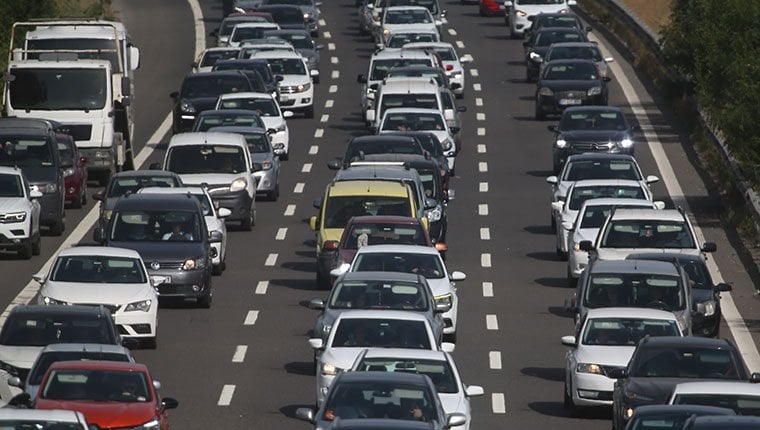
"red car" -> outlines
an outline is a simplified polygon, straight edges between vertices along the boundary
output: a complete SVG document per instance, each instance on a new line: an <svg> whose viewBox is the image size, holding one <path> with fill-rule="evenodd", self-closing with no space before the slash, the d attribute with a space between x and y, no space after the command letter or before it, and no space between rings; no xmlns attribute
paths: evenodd
<svg viewBox="0 0 760 430"><path fill-rule="evenodd" d="M479 11L481 16L505 16L505 8L503 0L480 0L479 5Z"/></svg>
<svg viewBox="0 0 760 430"><path fill-rule="evenodd" d="M56 136L62 167L64 167L65 197L66 203L70 204L72 208L80 208L87 203L87 183L88 177L86 164L89 158L80 154L72 136L62 133L57 133Z"/></svg>
<svg viewBox="0 0 760 430"><path fill-rule="evenodd" d="M63 361L53 363L45 374L33 406L37 409L54 409L75 410L84 414L88 423L97 425L102 429L131 428L169 429L169 422L167 410L178 407L178 401L172 398L159 398L156 390L160 387L160 383L152 379L145 365L136 363L105 361Z"/></svg>

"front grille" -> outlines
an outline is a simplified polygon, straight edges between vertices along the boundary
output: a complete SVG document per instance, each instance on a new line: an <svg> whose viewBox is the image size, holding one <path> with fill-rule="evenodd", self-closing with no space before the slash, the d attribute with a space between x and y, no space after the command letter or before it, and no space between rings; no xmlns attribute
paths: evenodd
<svg viewBox="0 0 760 430"><path fill-rule="evenodd" d="M290 94L299 92L298 89L299 86L281 86L280 89L280 93L283 94Z"/></svg>
<svg viewBox="0 0 760 430"><path fill-rule="evenodd" d="M154 260L149 262L146 262L149 268L153 270L177 270L181 269L184 263L183 261L159 261L155 262L160 266L154 269Z"/></svg>
<svg viewBox="0 0 760 430"><path fill-rule="evenodd" d="M582 99L586 97L586 92L582 91L566 91L564 92L559 92L555 93L555 97L558 99Z"/></svg>
<svg viewBox="0 0 760 430"><path fill-rule="evenodd" d="M586 151L608 151L612 148L608 144L608 142L569 142L572 149Z"/></svg>
<svg viewBox="0 0 760 430"><path fill-rule="evenodd" d="M290 106L294 105L296 100L287 100L285 101L280 101L280 105L283 106Z"/></svg>
<svg viewBox="0 0 760 430"><path fill-rule="evenodd" d="M70 134L75 141L87 141L91 140L92 128L92 124L64 124L58 129L65 133Z"/></svg>
<svg viewBox="0 0 760 430"><path fill-rule="evenodd" d="M77 303L77 305L84 306L88 306L95 307L102 306L109 310L113 315L120 307L119 305L113 305L99 304L81 303Z"/></svg>

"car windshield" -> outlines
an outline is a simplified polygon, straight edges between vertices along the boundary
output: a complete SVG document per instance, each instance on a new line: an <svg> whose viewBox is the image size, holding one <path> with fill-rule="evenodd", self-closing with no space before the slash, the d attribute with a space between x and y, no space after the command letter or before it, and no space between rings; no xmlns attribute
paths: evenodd
<svg viewBox="0 0 760 430"><path fill-rule="evenodd" d="M270 58L268 61L274 74L283 75L306 75L306 69L302 60L297 58Z"/></svg>
<svg viewBox="0 0 760 430"><path fill-rule="evenodd" d="M37 385L41 384L43 378L48 369L53 363L63 361L90 361L92 360L105 361L130 362L130 356L125 354L115 353L88 351L83 350L79 351L49 351L40 354L30 372L28 380L30 385Z"/></svg>
<svg viewBox="0 0 760 430"><path fill-rule="evenodd" d="M406 141L402 142L377 140L375 141L367 141L359 143L354 142L349 145L344 158L347 162L360 160L362 153L364 156L378 154L423 154L421 147L411 142Z"/></svg>
<svg viewBox="0 0 760 430"><path fill-rule="evenodd" d="M387 78L396 78L419 77L430 78L435 79L438 86L446 86L447 82L440 68L429 68L429 62L424 63L426 64L417 65L425 67L411 67L391 68L387 75Z"/></svg>
<svg viewBox="0 0 760 430"><path fill-rule="evenodd" d="M140 372L113 370L87 369L56 369L51 372L39 396L44 399L72 401L116 402L129 403L136 402L145 403L151 401L151 391L148 387L146 375Z"/></svg>
<svg viewBox="0 0 760 430"><path fill-rule="evenodd" d="M547 47L554 43L573 42L579 42L583 40L581 34L575 31L547 30L542 30L536 34L534 46L539 47Z"/></svg>
<svg viewBox="0 0 760 430"><path fill-rule="evenodd" d="M442 116L438 113L420 113L404 112L402 113L395 113L384 116L382 130L415 131L441 131L446 130L445 123Z"/></svg>
<svg viewBox="0 0 760 430"><path fill-rule="evenodd" d="M227 50L209 50L205 52L201 61L200 64L201 67L207 67L214 66L219 60L233 59L238 57L239 49L229 49Z"/></svg>
<svg viewBox="0 0 760 430"><path fill-rule="evenodd" d="M399 10L387 10L385 16L385 24L423 24L432 23L432 19L429 12L430 11L417 9L403 9Z"/></svg>
<svg viewBox="0 0 760 430"><path fill-rule="evenodd" d="M173 176L141 176L137 177L114 177L111 182L106 196L110 198L115 197L121 197L128 193L135 193L142 188L155 187L166 188L171 187L175 187L179 185Z"/></svg>
<svg viewBox="0 0 760 430"><path fill-rule="evenodd" d="M392 34L389 38L386 44L386 47L391 48L402 48L406 43L427 42L437 42L438 39L434 33L424 32L418 33L402 33Z"/></svg>
<svg viewBox="0 0 760 430"><path fill-rule="evenodd" d="M428 246L421 223L409 224L379 223L362 223L360 224L352 224L349 230L345 231L346 239L342 247L346 249L354 250L369 245L392 244L398 244Z"/></svg>
<svg viewBox="0 0 760 430"><path fill-rule="evenodd" d="M429 311L429 301L424 284L390 281L344 281L336 284L332 290L329 301L329 307L333 309L391 309L421 311Z"/></svg>
<svg viewBox="0 0 760 430"><path fill-rule="evenodd" d="M240 42L244 40L253 39L259 39L263 38L264 32L267 30L271 29L271 27L257 27L239 26L235 26L232 31L230 38L230 42Z"/></svg>
<svg viewBox="0 0 760 430"><path fill-rule="evenodd" d="M181 98L214 98L218 97L222 94L246 91L251 89L248 81L242 76L232 76L228 75L222 76L214 76L211 74L198 77L189 77L184 81L181 91Z"/></svg>
<svg viewBox="0 0 760 430"><path fill-rule="evenodd" d="M0 197L24 197L23 183L20 175L4 174L0 174Z"/></svg>
<svg viewBox="0 0 760 430"><path fill-rule="evenodd" d="M728 394L723 393L719 394L699 393L701 394L677 394L674 399L673 404L681 404L711 406L725 408L733 410L739 415L756 416L760 415L760 396L754 395Z"/></svg>
<svg viewBox="0 0 760 430"><path fill-rule="evenodd" d="M419 274L423 276L427 279L443 279L446 274L438 254L395 253L377 252L358 253L351 270L355 272L372 271L381 271L398 272Z"/></svg>
<svg viewBox="0 0 760 430"><path fill-rule="evenodd" d="M326 402L321 419L329 421L339 419L344 420L354 418L384 418L392 417L396 420L423 421L430 422L439 420L434 399L435 393L428 392L425 386L396 383L377 382L367 383L355 382L342 384L336 387Z"/></svg>
<svg viewBox="0 0 760 430"><path fill-rule="evenodd" d="M137 258L101 256L77 256L58 257L50 277L51 281L80 283L119 284L146 284L146 274L141 259Z"/></svg>
<svg viewBox="0 0 760 430"><path fill-rule="evenodd" d="M214 127L229 126L258 127L265 128L263 121L258 114L253 111L249 113L243 113L237 112L228 114L223 112L217 113L210 113L207 111L200 114L194 123L193 132L204 132Z"/></svg>
<svg viewBox="0 0 760 430"><path fill-rule="evenodd" d="M647 336L680 336L681 332L677 322L674 320L668 320L633 318L595 318L588 320L582 335L582 344L587 345L628 346L634 346L638 344L639 340Z"/></svg>
<svg viewBox="0 0 760 430"><path fill-rule="evenodd" d="M106 60L110 62L114 73L121 73L121 65L119 61L116 44L113 39L83 38L75 38L70 34L64 37L59 36L52 38L33 39L27 38L25 42L27 51L70 51L72 54L76 51L76 59L85 59ZM27 59L37 59L46 55L38 52L29 52L25 55Z"/></svg>
<svg viewBox="0 0 760 430"><path fill-rule="evenodd" d="M27 346L42 347L55 343L93 343L112 344L116 343L115 335L112 331L109 324L102 319L100 315L86 316L62 313L57 315L27 315L11 314L6 321L0 334L0 344L7 346Z"/></svg>
<svg viewBox="0 0 760 430"><path fill-rule="evenodd" d="M47 68L41 69L11 67L10 72L14 79L8 81L9 91L9 105L18 110L74 110L81 111L100 110L106 106L108 95L108 90L106 82L112 78L107 75L105 69Z"/></svg>
<svg viewBox="0 0 760 430"><path fill-rule="evenodd" d="M413 94L401 93L399 94L383 94L381 98L380 115L382 116L388 108L406 107L438 109L438 101L435 94Z"/></svg>
<svg viewBox="0 0 760 430"><path fill-rule="evenodd" d="M379 215L412 216L410 203L407 197L401 197L379 196L337 196L329 198L325 210L325 215L324 228L344 228L352 217L356 216Z"/></svg>
<svg viewBox="0 0 760 430"><path fill-rule="evenodd" d="M574 110L571 112L566 112L560 121L559 128L562 131L588 130L623 131L628 129L623 113L615 111Z"/></svg>
<svg viewBox="0 0 760 430"><path fill-rule="evenodd" d="M394 372L415 373L427 375L431 380L435 386L438 393L452 394L460 392L455 377L451 367L447 361L443 360L409 359L389 358L365 358L358 364L357 371L377 371Z"/></svg>
<svg viewBox="0 0 760 430"><path fill-rule="evenodd" d="M587 46L589 47L552 47L547 54L545 62L562 59L585 59L592 60L596 62L601 62L602 60L601 54L598 47Z"/></svg>
<svg viewBox="0 0 760 430"><path fill-rule="evenodd" d="M376 347L422 349L431 350L430 338L424 321L416 320L369 318L360 319L356 318L341 319L337 324L331 346L336 347Z"/></svg>
<svg viewBox="0 0 760 430"><path fill-rule="evenodd" d="M700 260L682 259L678 258L679 265L683 268L689 278L692 289L709 290L713 290L713 282L704 261Z"/></svg>
<svg viewBox="0 0 760 430"><path fill-rule="evenodd" d="M419 6L426 7L430 13L434 15L438 13L438 0L390 0L387 4L388 7L395 6Z"/></svg>
<svg viewBox="0 0 760 430"><path fill-rule="evenodd" d="M685 222L681 221L635 220L616 220L609 223L602 237L601 246L607 248L667 248L671 249L696 248L690 228Z"/></svg>
<svg viewBox="0 0 760 430"><path fill-rule="evenodd" d="M11 136L0 136L0 165L7 166L32 167L53 166L54 158L48 141L43 138L37 139L29 137Z"/></svg>
<svg viewBox="0 0 760 430"><path fill-rule="evenodd" d="M228 98L220 100L218 109L242 109L254 111L261 116L280 116L280 114L276 104L272 98Z"/></svg>
<svg viewBox="0 0 760 430"><path fill-rule="evenodd" d="M600 205L586 206L586 208L578 219L579 220L581 229L597 229L601 227L611 212L613 206L617 209L634 208L651 208L651 206L617 204L613 205L606 204L604 205Z"/></svg>
<svg viewBox="0 0 760 430"><path fill-rule="evenodd" d="M111 240L121 242L158 242L162 241L185 242L198 242L202 241L200 222L196 213L188 211L160 211L138 210L125 210L114 214L115 220L112 224L111 235Z"/></svg>
<svg viewBox="0 0 760 430"><path fill-rule="evenodd" d="M437 199L438 197L438 190L437 185L436 176L438 176L438 172L436 169L426 170L419 168L417 168L420 177L423 184L423 188L425 192L426 197Z"/></svg>
<svg viewBox="0 0 760 430"><path fill-rule="evenodd" d="M638 167L636 163L633 159L619 159L615 160L573 160L569 161L563 172L562 181L575 181L597 179L615 179L640 181L642 178Z"/></svg>
<svg viewBox="0 0 760 430"><path fill-rule="evenodd" d="M672 311L685 309L685 300L681 278L677 276L641 273L591 273L583 297L583 305L589 308L618 307L647 307Z"/></svg>
<svg viewBox="0 0 760 430"><path fill-rule="evenodd" d="M550 15L539 14L533 21L533 25L535 28L548 27L557 27L580 28L580 24L576 17L572 14Z"/></svg>
<svg viewBox="0 0 760 430"><path fill-rule="evenodd" d="M278 34L275 36L267 36L268 39L272 39L273 41L280 40L284 40L290 43L294 48L299 49L314 49L314 44L313 39L305 34L286 33L284 34Z"/></svg>
<svg viewBox="0 0 760 430"><path fill-rule="evenodd" d="M743 365L738 361L731 350L720 347L702 347L650 346L641 349L629 365L629 376L636 377L681 378L708 379L724 379L735 380L740 379L744 376L738 373L738 369L744 369Z"/></svg>
<svg viewBox="0 0 760 430"><path fill-rule="evenodd" d="M599 78L598 71L594 63L588 62L577 62L573 63L567 63L551 64L547 65L543 75L543 79L548 80L598 80Z"/></svg>
<svg viewBox="0 0 760 430"><path fill-rule="evenodd" d="M371 70L369 80L378 81L385 79L391 69L395 68L411 66L430 66L432 62L428 59L413 59L396 58L392 59L377 59L372 62ZM402 75L405 76L416 76L414 75Z"/></svg>
<svg viewBox="0 0 760 430"><path fill-rule="evenodd" d="M12 430L17 429L22 430L26 429L43 430L82 430L82 423L78 422L64 422L48 419L36 419L30 418L28 419L4 419L0 420L0 429L7 430Z"/></svg>
<svg viewBox="0 0 760 430"><path fill-rule="evenodd" d="M600 186L592 186L574 187L568 198L569 210L579 210L584 202L589 199L606 198L618 198L641 199L647 199L642 187L632 186L598 185Z"/></svg>

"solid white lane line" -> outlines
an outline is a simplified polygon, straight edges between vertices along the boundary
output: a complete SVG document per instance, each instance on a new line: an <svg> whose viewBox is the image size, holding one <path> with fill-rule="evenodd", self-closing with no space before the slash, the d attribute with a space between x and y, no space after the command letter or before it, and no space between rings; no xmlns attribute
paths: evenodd
<svg viewBox="0 0 760 430"><path fill-rule="evenodd" d="M465 46L463 41L456 41L456 44L458 48L464 48Z"/></svg>
<svg viewBox="0 0 760 430"><path fill-rule="evenodd" d="M332 108L334 104L334 100L326 100L325 104L325 108Z"/></svg>
<svg viewBox="0 0 760 430"><path fill-rule="evenodd" d="M480 83L474 83L473 86L473 90L476 91L481 91L482 88Z"/></svg>
<svg viewBox="0 0 760 430"><path fill-rule="evenodd" d="M293 216L295 212L296 206L295 204L288 204L283 214L285 216Z"/></svg>
<svg viewBox="0 0 760 430"><path fill-rule="evenodd" d="M456 36L457 34L456 30L452 28L449 28L448 31L449 34L453 36Z"/></svg>
<svg viewBox="0 0 760 430"><path fill-rule="evenodd" d="M314 155L318 153L319 149L320 148L316 145L311 145L308 152L310 155Z"/></svg>
<svg viewBox="0 0 760 430"><path fill-rule="evenodd" d="M247 326L255 324L257 320L259 312L258 310L249 310L247 314L243 324Z"/></svg>
<svg viewBox="0 0 760 430"><path fill-rule="evenodd" d="M489 190L489 186L488 182L480 182L479 185L479 192L488 192Z"/></svg>
<svg viewBox="0 0 760 430"><path fill-rule="evenodd" d="M481 266L485 268L493 267L492 266L491 257L491 253L485 253L481 254Z"/></svg>
<svg viewBox="0 0 760 430"><path fill-rule="evenodd" d="M487 216L489 212L488 204L479 204L478 207L478 214L482 216Z"/></svg>
<svg viewBox="0 0 760 430"><path fill-rule="evenodd" d="M229 406L233 397L236 385L228 384L224 385L220 394L218 402L218 406Z"/></svg>
<svg viewBox="0 0 760 430"><path fill-rule="evenodd" d="M325 20L320 18L318 21L319 26L325 26L327 25L325 21Z"/></svg>
<svg viewBox="0 0 760 430"><path fill-rule="evenodd" d="M483 296L486 297L492 297L494 296L493 291L493 283L491 282L483 282L482 285Z"/></svg>
<svg viewBox="0 0 760 430"><path fill-rule="evenodd" d="M294 188L293 192L297 194L302 193L304 189L305 185L305 183L297 183Z"/></svg>
<svg viewBox="0 0 760 430"><path fill-rule="evenodd" d="M497 316L493 314L487 314L486 317L486 324L487 330L498 330L498 323Z"/></svg>
<svg viewBox="0 0 760 430"><path fill-rule="evenodd" d="M492 410L494 414L506 414L505 397L503 393L492 393Z"/></svg>
<svg viewBox="0 0 760 430"><path fill-rule="evenodd" d="M331 37L331 33L328 31L324 31L322 34L325 39L330 39Z"/></svg>
<svg viewBox="0 0 760 430"><path fill-rule="evenodd" d="M478 144L477 147L477 152L480 153L485 153L487 152L486 145L484 144Z"/></svg>
<svg viewBox="0 0 760 430"><path fill-rule="evenodd" d="M483 99L481 98L476 98L475 101L476 106L483 106Z"/></svg>
<svg viewBox="0 0 760 430"><path fill-rule="evenodd" d="M476 113L476 119L479 121L485 121L486 119L486 114L484 113Z"/></svg>
<svg viewBox="0 0 760 430"><path fill-rule="evenodd" d="M287 234L288 228L279 228L276 234L275 240L283 240L285 239Z"/></svg>
<svg viewBox="0 0 760 430"><path fill-rule="evenodd" d="M275 265L277 261L278 257L278 253L270 253L267 257L265 261L265 266L266 266L270 267Z"/></svg>
<svg viewBox="0 0 760 430"><path fill-rule="evenodd" d="M318 128L315 130L314 137L315 138L321 138L324 134L324 129Z"/></svg>
<svg viewBox="0 0 760 430"><path fill-rule="evenodd" d="M479 172L488 172L488 163L486 162L479 162L478 164L478 168Z"/></svg>
<svg viewBox="0 0 760 430"><path fill-rule="evenodd" d="M480 236L481 240L491 240L490 229L491 228L485 227L481 228L480 229Z"/></svg>
<svg viewBox="0 0 760 430"><path fill-rule="evenodd" d="M338 57L333 56L330 58L330 62L333 64L338 64L339 62L339 61Z"/></svg>
<svg viewBox="0 0 760 430"><path fill-rule="evenodd" d="M329 93L335 93L339 90L338 89L337 85L331 85L329 88Z"/></svg>
<svg viewBox="0 0 760 430"><path fill-rule="evenodd" d="M304 163L301 172L307 173L311 172L311 171L313 164L311 163Z"/></svg>
<svg viewBox="0 0 760 430"><path fill-rule="evenodd" d="M340 72L337 70L333 70L331 73L331 77L334 79L338 79L340 76Z"/></svg>
<svg viewBox="0 0 760 430"><path fill-rule="evenodd" d="M269 284L269 281L259 281L256 286L255 293L256 294L262 295L267 293L268 288Z"/></svg>
<svg viewBox="0 0 760 430"><path fill-rule="evenodd" d="M333 51L337 48L336 47L334 43L328 43L328 50Z"/></svg>
<svg viewBox="0 0 760 430"><path fill-rule="evenodd" d="M478 69L474 69L474 68L470 70L470 72L473 77L477 77L479 76L479 72Z"/></svg>
<svg viewBox="0 0 760 430"><path fill-rule="evenodd" d="M329 118L329 114L323 114L320 119L320 122L324 123L328 122Z"/></svg>
<svg viewBox="0 0 760 430"><path fill-rule="evenodd" d="M477 128L477 135L480 136L485 136L486 134L486 129L484 127L481 127Z"/></svg>
<svg viewBox="0 0 760 430"><path fill-rule="evenodd" d="M490 351L489 354L489 365L490 369L499 370L497 369L502 369L502 356L500 351Z"/></svg>
<svg viewBox="0 0 760 430"><path fill-rule="evenodd" d="M232 358L232 362L235 363L240 363L244 362L248 347L247 345L237 345L236 348Z"/></svg>

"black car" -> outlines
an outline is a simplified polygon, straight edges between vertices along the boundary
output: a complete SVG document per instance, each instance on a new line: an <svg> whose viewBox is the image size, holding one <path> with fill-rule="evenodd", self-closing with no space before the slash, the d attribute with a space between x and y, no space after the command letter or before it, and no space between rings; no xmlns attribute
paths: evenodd
<svg viewBox="0 0 760 430"><path fill-rule="evenodd" d="M271 93L270 89L257 69L259 68L254 60L230 59L226 59L217 61L212 68L212 71L226 71L224 70L240 71L245 74L249 81L254 92Z"/></svg>
<svg viewBox="0 0 760 430"><path fill-rule="evenodd" d="M213 109L219 96L226 93L237 92L250 92L254 90L246 75L239 71L219 71L215 72L205 72L189 74L184 78L180 91L171 93L170 96L173 101L173 121L172 130L174 134L190 131L198 114L206 110Z"/></svg>
<svg viewBox="0 0 760 430"><path fill-rule="evenodd" d="M106 229L96 228L94 232L94 240L105 245L137 250L145 262L150 276L164 280L157 288L161 298L194 298L200 307L209 308L212 301L212 261L215 251L209 242L220 242L223 238L221 232L215 231L210 234L207 230L201 205L193 195L129 194L117 201Z"/></svg>
<svg viewBox="0 0 760 430"><path fill-rule="evenodd" d="M716 339L691 337L646 337L639 342L626 369L614 369L608 376L616 380L613 391L613 429L622 430L637 408L644 405L665 404L669 401L674 388L678 383L699 380L760 380L760 374L750 374L738 348L729 339Z"/></svg>
<svg viewBox="0 0 760 430"><path fill-rule="evenodd" d="M268 92L275 98L279 98L279 89L278 84L283 78L282 76L274 74L268 61L264 59L251 59L243 57L238 57L238 59L247 60L245 67L257 71L264 81ZM243 54L243 50L241 48L241 55Z"/></svg>
<svg viewBox="0 0 760 430"><path fill-rule="evenodd" d="M204 132L214 127L229 126L238 126L266 128L266 127L261 117L256 111L243 109L218 109L216 110L207 110L200 113L196 118L191 130L193 132Z"/></svg>
<svg viewBox="0 0 760 430"><path fill-rule="evenodd" d="M339 170L343 167L347 167L354 161L363 161L364 157L375 154L416 154L423 155L424 151L419 141L413 137L382 134L384 135L371 135L355 137L349 140L344 157L342 159L337 157L328 163L328 167L332 170Z"/></svg>
<svg viewBox="0 0 760 430"><path fill-rule="evenodd" d="M559 124L547 126L548 130L554 133L553 152L553 166L554 172L559 172L570 155L586 153L590 152L634 155L634 132L639 128L629 124L623 111L619 107L599 106L568 107L562 114Z"/></svg>
<svg viewBox="0 0 760 430"><path fill-rule="evenodd" d="M532 34L530 38L523 43L526 60L526 80L531 83L538 78L543 58L551 45L555 43L580 42L587 42L586 34L584 30L578 28L566 27L545 27Z"/></svg>
<svg viewBox="0 0 760 430"><path fill-rule="evenodd" d="M440 173L443 184L448 185L450 175L450 171L447 159L444 152L445 148L442 147L439 140L433 133L426 131L408 131L404 132L399 132L387 133L393 135L411 136L418 140L423 148L433 159L437 161L441 170Z"/></svg>
<svg viewBox="0 0 760 430"><path fill-rule="evenodd" d="M722 313L720 303L720 292L732 290L732 286L726 283L715 284L706 265L705 258L701 255L694 255L678 253L636 253L627 255L626 259L644 259L649 260L672 261L680 265L686 272L691 283L692 309L696 312L692 312L692 331L695 336L718 337L720 328Z"/></svg>
<svg viewBox="0 0 760 430"><path fill-rule="evenodd" d="M754 416L692 416L681 429L686 430L754 430L760 428L760 417Z"/></svg>
<svg viewBox="0 0 760 430"><path fill-rule="evenodd" d="M591 27L583 26L578 16L572 13L541 13L527 17L532 22L531 26L525 30L525 39L530 39L533 34L544 27L550 27L573 28L581 29L587 32L591 32Z"/></svg>
<svg viewBox="0 0 760 430"><path fill-rule="evenodd" d="M607 77L601 77L594 61L573 59L574 60L557 60L546 64L537 83L535 99L535 118L542 121L548 114L560 114L568 107L580 105L607 105L608 97L607 83L611 79Z"/></svg>
<svg viewBox="0 0 760 430"><path fill-rule="evenodd" d="M655 428L660 429L681 429L688 419L694 416L732 416L736 413L731 409L711 406L693 405L651 405L640 407L636 409L625 430L651 430Z"/></svg>
<svg viewBox="0 0 760 430"><path fill-rule="evenodd" d="M275 23L279 25L281 29L292 29L307 30L307 23L303 12L300 7L293 5L263 5L256 8L256 11L261 12L270 13L274 19Z"/></svg>

